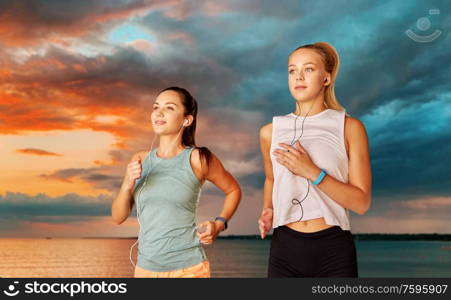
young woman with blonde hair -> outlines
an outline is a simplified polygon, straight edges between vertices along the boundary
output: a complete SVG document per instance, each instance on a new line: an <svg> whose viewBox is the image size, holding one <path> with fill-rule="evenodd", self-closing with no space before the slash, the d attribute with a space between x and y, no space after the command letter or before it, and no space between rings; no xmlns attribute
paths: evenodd
<svg viewBox="0 0 451 300"><path fill-rule="evenodd" d="M290 92L296 103L295 113L274 117L272 123L263 126L260 131L260 138L265 174L263 209L258 222L262 239L274 227L269 258L268 277L358 277L356 249L350 229L349 210L363 215L369 208L371 201L371 171L367 135L363 123L348 115L335 97L334 86L339 66L339 58L335 49L328 43L321 42L298 47L288 57L288 83Z"/></svg>

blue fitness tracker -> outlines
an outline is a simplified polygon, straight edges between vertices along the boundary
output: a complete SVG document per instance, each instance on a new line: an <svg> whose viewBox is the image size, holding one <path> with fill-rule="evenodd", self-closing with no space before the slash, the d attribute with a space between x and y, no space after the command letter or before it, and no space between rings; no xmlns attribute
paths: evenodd
<svg viewBox="0 0 451 300"><path fill-rule="evenodd" d="M318 185L323 179L325 177L326 173L324 169L321 169L321 172L318 177L313 183L314 185Z"/></svg>
<svg viewBox="0 0 451 300"><path fill-rule="evenodd" d="M217 217L216 216L215 221L220 221L224 223L224 230L226 230L228 226L227 221L225 218L221 217Z"/></svg>

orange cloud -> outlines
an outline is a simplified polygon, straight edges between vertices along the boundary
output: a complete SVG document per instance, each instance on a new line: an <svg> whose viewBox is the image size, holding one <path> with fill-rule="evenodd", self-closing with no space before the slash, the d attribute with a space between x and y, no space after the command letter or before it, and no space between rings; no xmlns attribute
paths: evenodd
<svg viewBox="0 0 451 300"><path fill-rule="evenodd" d="M25 149L20 149L16 150L17 153L28 154L46 156L63 156L60 154L54 153L39 149L31 148L27 148Z"/></svg>
<svg viewBox="0 0 451 300"><path fill-rule="evenodd" d="M87 69L81 64L73 64L72 67L76 70L83 73L87 73Z"/></svg>
<svg viewBox="0 0 451 300"><path fill-rule="evenodd" d="M8 78L11 74L11 71L7 69L0 69L0 79L4 79Z"/></svg>
<svg viewBox="0 0 451 300"><path fill-rule="evenodd" d="M153 48L152 44L146 40L139 39L128 43L129 46L133 47L139 51L143 52L144 53L148 53L148 54L152 53L154 49ZM1 77L1 72L0 75Z"/></svg>
<svg viewBox="0 0 451 300"><path fill-rule="evenodd" d="M222 1L203 1L201 6L201 10L205 15L210 16L216 16L221 14L232 10L227 3L228 2Z"/></svg>
<svg viewBox="0 0 451 300"><path fill-rule="evenodd" d="M0 117L4 124L0 128L0 134L20 134L21 131L35 131L64 130L74 129L75 128L66 122L65 118L58 118L50 111L37 108L33 111L31 107L11 108L6 111L4 110L0 113ZM15 114L8 114L13 113Z"/></svg>
<svg viewBox="0 0 451 300"><path fill-rule="evenodd" d="M164 10L164 17L171 18L180 21L186 20L189 17L196 15L201 15L206 16L213 17L232 10L232 6L223 1L202 1L198 3L193 4L193 2L185 1L180 1L176 5L172 5L168 8Z"/></svg>
<svg viewBox="0 0 451 300"><path fill-rule="evenodd" d="M131 104L133 92L127 89L131 86L123 80L105 80L101 77L97 82L95 79L90 81L72 76L69 72L86 73L89 67L91 72L101 64L107 63L106 59L102 57L85 61L86 63L67 64L60 59L35 57L24 64L10 67L15 67L15 76L11 77L11 70L3 68L1 74L6 74L10 77L8 81L0 85L0 118L2 122L0 129L0 134L22 134L26 131L38 131L88 129L96 131L104 131L112 134L120 140L142 130L137 128L134 121L138 122L143 114L142 107ZM109 125L94 121L98 115L118 116L117 120ZM51 79L41 78L36 74L43 73L51 74L53 72L69 79L59 82ZM119 140L119 145L124 143Z"/></svg>

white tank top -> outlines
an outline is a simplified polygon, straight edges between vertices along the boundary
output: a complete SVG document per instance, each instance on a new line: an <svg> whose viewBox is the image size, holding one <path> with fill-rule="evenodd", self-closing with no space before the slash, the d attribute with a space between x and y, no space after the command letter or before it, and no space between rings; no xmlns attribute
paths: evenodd
<svg viewBox="0 0 451 300"><path fill-rule="evenodd" d="M330 198L311 182L309 182L309 190L306 199L308 184L306 178L295 175L285 167L278 163L272 152L276 149L281 149L279 143L291 144L295 133L294 127L296 115L292 113L284 116L274 116L272 124L272 137L270 155L272 161L274 181L272 197L273 209L273 228L297 221L303 221L323 217L326 224L339 226L344 230L350 230L349 211ZM327 174L344 183L348 183L348 158L345 146L344 130L345 112L331 109L327 109L315 115L306 117L304 123L302 136L299 141L314 163L320 168L325 170ZM301 134L301 127L304 117L300 116L296 122L296 141ZM300 205L294 199L303 200Z"/></svg>

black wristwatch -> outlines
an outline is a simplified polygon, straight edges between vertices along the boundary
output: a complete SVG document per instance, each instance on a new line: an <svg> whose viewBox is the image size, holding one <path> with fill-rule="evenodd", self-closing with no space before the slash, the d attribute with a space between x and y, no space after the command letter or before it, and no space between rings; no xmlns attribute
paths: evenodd
<svg viewBox="0 0 451 300"><path fill-rule="evenodd" d="M215 221L220 221L224 223L224 230L226 230L228 226L227 220L225 218L221 217L217 217L216 216Z"/></svg>

